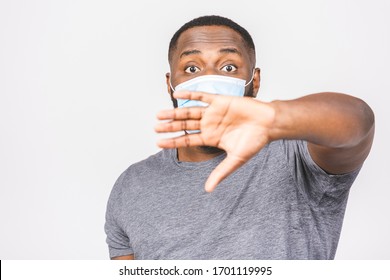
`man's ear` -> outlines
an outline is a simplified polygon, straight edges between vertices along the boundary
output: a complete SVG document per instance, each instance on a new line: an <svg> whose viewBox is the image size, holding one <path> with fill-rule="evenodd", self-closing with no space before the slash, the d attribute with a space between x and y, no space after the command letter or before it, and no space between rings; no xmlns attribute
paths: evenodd
<svg viewBox="0 0 390 280"><path fill-rule="evenodd" d="M166 76L166 78L167 92L171 95L172 95L170 83L170 74L168 71L165 76Z"/></svg>
<svg viewBox="0 0 390 280"><path fill-rule="evenodd" d="M261 72L260 68L255 68L254 72L253 83L253 91L252 95L255 99L257 96L257 94L260 88L260 82L261 78L260 73Z"/></svg>
<svg viewBox="0 0 390 280"><path fill-rule="evenodd" d="M166 78L167 90L169 94L174 108L178 108L177 101L173 96L173 89L171 88L170 75L172 75L168 72L167 74L166 72Z"/></svg>

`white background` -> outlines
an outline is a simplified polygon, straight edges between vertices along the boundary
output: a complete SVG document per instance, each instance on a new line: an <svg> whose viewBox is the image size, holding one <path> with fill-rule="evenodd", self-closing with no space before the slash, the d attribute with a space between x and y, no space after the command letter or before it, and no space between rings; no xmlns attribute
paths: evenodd
<svg viewBox="0 0 390 280"><path fill-rule="evenodd" d="M388 165L390 136L389 114L390 88L390 1L274 1L212 1L208 0L186 1L48 1L0 0L0 259L108 259L108 254L103 227L106 203L113 184L119 175L130 165L158 151L155 143L159 136L154 133L155 115L159 110L172 107L165 85L165 74L168 70L167 49L170 38L181 25L195 17L212 14L229 17L243 26L251 33L257 47L257 64L262 70L262 83L258 98L265 101L295 98L306 94L323 91L335 91L348 93L363 99L372 107L376 115L376 136L372 151L352 189L336 259L390 259L390 185Z"/></svg>

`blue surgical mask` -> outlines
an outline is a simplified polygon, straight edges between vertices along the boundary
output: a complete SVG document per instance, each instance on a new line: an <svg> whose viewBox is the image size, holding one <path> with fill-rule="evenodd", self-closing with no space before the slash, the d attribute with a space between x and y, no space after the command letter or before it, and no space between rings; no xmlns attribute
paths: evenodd
<svg viewBox="0 0 390 280"><path fill-rule="evenodd" d="M173 91L183 90L204 92L214 94L220 94L230 96L244 96L245 87L251 83L253 79L253 74L251 80L247 83L242 79L227 76L217 75L203 75L184 82L178 85L174 89L170 83L170 85ZM197 100L177 99L177 103L179 108L187 107L202 106L207 106L208 104Z"/></svg>

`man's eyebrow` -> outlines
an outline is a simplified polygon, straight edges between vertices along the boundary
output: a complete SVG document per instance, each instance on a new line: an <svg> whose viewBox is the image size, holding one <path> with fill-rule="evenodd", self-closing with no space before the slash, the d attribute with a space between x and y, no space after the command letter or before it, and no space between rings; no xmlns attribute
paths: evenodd
<svg viewBox="0 0 390 280"><path fill-rule="evenodd" d="M242 54L238 49L234 48L223 48L218 51L221 53L234 53L240 55L238 56L242 56Z"/></svg>
<svg viewBox="0 0 390 280"><path fill-rule="evenodd" d="M194 54L200 54L201 52L200 50L194 49L192 50L183 51L180 55L180 59L181 58L184 56L188 56Z"/></svg>

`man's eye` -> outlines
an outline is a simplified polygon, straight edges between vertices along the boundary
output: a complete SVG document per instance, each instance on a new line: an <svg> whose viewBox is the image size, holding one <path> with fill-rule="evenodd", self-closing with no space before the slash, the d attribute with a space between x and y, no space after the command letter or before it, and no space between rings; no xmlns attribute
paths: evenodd
<svg viewBox="0 0 390 280"><path fill-rule="evenodd" d="M199 72L200 70L198 67L194 66L190 66L186 68L185 71L187 73L191 73L191 74Z"/></svg>
<svg viewBox="0 0 390 280"><path fill-rule="evenodd" d="M230 72L233 72L237 70L237 69L238 68L233 65L227 65L221 68L222 71Z"/></svg>

